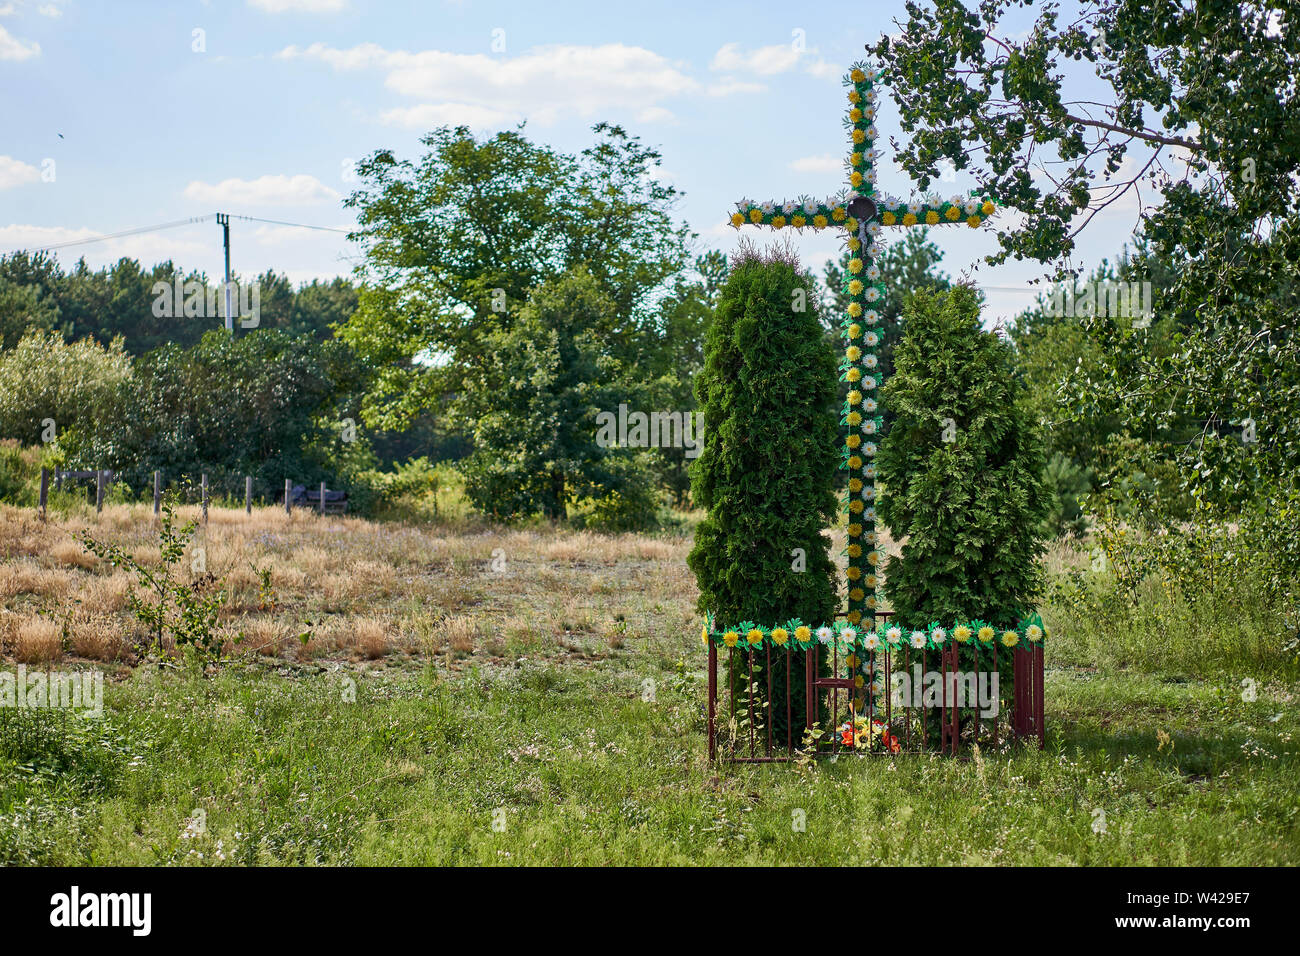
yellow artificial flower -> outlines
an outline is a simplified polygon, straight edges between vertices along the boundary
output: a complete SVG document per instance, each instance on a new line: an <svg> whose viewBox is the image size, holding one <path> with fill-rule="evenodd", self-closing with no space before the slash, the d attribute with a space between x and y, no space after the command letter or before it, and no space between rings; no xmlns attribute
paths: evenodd
<svg viewBox="0 0 1300 956"><path fill-rule="evenodd" d="M855 88L848 93L848 98L851 103L856 104L861 101L861 95Z"/></svg>
<svg viewBox="0 0 1300 956"><path fill-rule="evenodd" d="M856 257L851 259L847 266L850 273L856 274L861 272L863 268L863 261L859 258Z"/></svg>
<svg viewBox="0 0 1300 956"><path fill-rule="evenodd" d="M855 169L850 176L850 184L855 188L860 186L863 181L863 174Z"/></svg>
<svg viewBox="0 0 1300 956"><path fill-rule="evenodd" d="M860 514L864 509L864 504L861 499L853 499L850 503L849 507L851 512L855 514ZM857 436L849 436L853 438Z"/></svg>
<svg viewBox="0 0 1300 956"><path fill-rule="evenodd" d="M862 459L856 455L852 455L848 460L849 469L856 470L862 467Z"/></svg>
<svg viewBox="0 0 1300 956"><path fill-rule="evenodd" d="M849 111L849 117L852 122L857 123L862 119L863 115L862 110L856 107L855 107Z"/></svg>
<svg viewBox="0 0 1300 956"><path fill-rule="evenodd" d="M990 216L994 213L996 208L991 201L986 200L981 207L981 212L986 216Z"/></svg>
<svg viewBox="0 0 1300 956"><path fill-rule="evenodd" d="M846 373L846 380L850 382L858 382L861 378L861 370L857 368L851 368ZM856 444L850 447L857 447Z"/></svg>
<svg viewBox="0 0 1300 956"><path fill-rule="evenodd" d="M1042 639L1043 633L1041 628L1035 624L1030 624L1026 629L1026 638L1032 642L1036 642Z"/></svg>
<svg viewBox="0 0 1300 956"><path fill-rule="evenodd" d="M841 222L847 217L847 212L844 207L838 206L832 210L832 218L837 222Z"/></svg>
<svg viewBox="0 0 1300 956"><path fill-rule="evenodd" d="M813 222L814 227L819 229L826 228L828 224L828 219L823 215L819 214L814 217Z"/></svg>
<svg viewBox="0 0 1300 956"><path fill-rule="evenodd" d="M859 145L865 142L866 138L865 132L861 129L855 128L852 133L852 142Z"/></svg>
<svg viewBox="0 0 1300 956"><path fill-rule="evenodd" d="M861 166L864 161L864 154L859 151L855 151L851 154L850 161L852 166Z"/></svg>
<svg viewBox="0 0 1300 956"><path fill-rule="evenodd" d="M848 231L852 233L857 231L858 223L855 217L848 217L845 222L845 226ZM856 249L856 247L850 244L850 248Z"/></svg>
<svg viewBox="0 0 1300 956"><path fill-rule="evenodd" d="M902 223L905 226L909 227L915 225L917 221L916 217L913 213L909 212L903 216Z"/></svg>
<svg viewBox="0 0 1300 956"><path fill-rule="evenodd" d="M701 634L702 638L702 643L707 647L709 634L707 623L702 628Z"/></svg>
<svg viewBox="0 0 1300 956"><path fill-rule="evenodd" d="M864 683L863 675L859 673L854 675L854 684L855 688L859 688L863 687Z"/></svg>
<svg viewBox="0 0 1300 956"><path fill-rule="evenodd" d="M779 646L784 646L788 640L789 632L782 628L778 627L771 630L771 637L773 642Z"/></svg>
<svg viewBox="0 0 1300 956"><path fill-rule="evenodd" d="M1016 631L1008 630L1002 636L1002 643L1007 647L1014 647L1019 641L1019 636Z"/></svg>
<svg viewBox="0 0 1300 956"><path fill-rule="evenodd" d="M851 669L857 667L859 662L855 654L850 653L850 654L846 656L844 663L847 668Z"/></svg>
<svg viewBox="0 0 1300 956"><path fill-rule="evenodd" d="M861 480L857 478L851 478L848 484L850 492L856 493L862 490L863 485Z"/></svg>
<svg viewBox="0 0 1300 956"><path fill-rule="evenodd" d="M859 360L861 356L861 349L856 346L849 346L846 350L846 358L851 362L855 362Z"/></svg>
<svg viewBox="0 0 1300 956"><path fill-rule="evenodd" d="M970 215L965 222L972 228L976 228L981 225L982 219L977 215Z"/></svg>
<svg viewBox="0 0 1300 956"><path fill-rule="evenodd" d="M801 625L795 629L795 638L801 642L806 642L810 640L811 636L811 632L809 628Z"/></svg>
<svg viewBox="0 0 1300 956"><path fill-rule="evenodd" d="M856 559L861 555L862 551L861 546L857 544L850 544L847 549L848 557Z"/></svg>
<svg viewBox="0 0 1300 956"><path fill-rule="evenodd" d="M763 213L761 209L755 208L750 210L749 215L750 222L756 224L761 223L763 217Z"/></svg>
<svg viewBox="0 0 1300 956"><path fill-rule="evenodd" d="M848 535L851 537L857 537L861 535L862 531L862 524L853 523L848 526Z"/></svg>
<svg viewBox="0 0 1300 956"><path fill-rule="evenodd" d="M851 427L856 427L861 424L861 414L855 411L851 411L846 417L847 424Z"/></svg>
<svg viewBox="0 0 1300 956"><path fill-rule="evenodd" d="M861 316L862 310L861 304L857 302L850 302L847 308L848 315L852 318L857 318Z"/></svg>
<svg viewBox="0 0 1300 956"><path fill-rule="evenodd" d="M723 634L723 640L725 645L730 648L734 648L738 642L739 638L739 633L733 630L729 630Z"/></svg>
<svg viewBox="0 0 1300 956"><path fill-rule="evenodd" d="M859 248L862 242L855 236L850 236L847 244L850 251L856 252Z"/></svg>
<svg viewBox="0 0 1300 956"><path fill-rule="evenodd" d="M787 221L783 215L776 215L773 219L771 224L773 228L782 228L785 226Z"/></svg>
<svg viewBox="0 0 1300 956"><path fill-rule="evenodd" d="M853 68L850 74L851 81L855 84L859 84L864 82L866 78L865 73L859 68Z"/></svg>
<svg viewBox="0 0 1300 956"><path fill-rule="evenodd" d="M848 289L850 296L856 296L861 295L865 287L860 279L853 279L849 281Z"/></svg>
<svg viewBox="0 0 1300 956"><path fill-rule="evenodd" d="M731 222L734 227L738 227L745 223L745 218L741 213L737 212L731 216Z"/></svg>
<svg viewBox="0 0 1300 956"><path fill-rule="evenodd" d="M852 405L856 405L860 403L862 399L862 393L855 389L849 391L846 397L849 404Z"/></svg>
<svg viewBox="0 0 1300 956"><path fill-rule="evenodd" d="M805 216L797 214L791 218L791 225L797 228L802 228L806 222Z"/></svg>
<svg viewBox="0 0 1300 956"><path fill-rule="evenodd" d="M856 434L851 434L846 437L846 445L851 448L857 448L861 442L861 436Z"/></svg>
<svg viewBox="0 0 1300 956"><path fill-rule="evenodd" d="M950 221L957 221L961 216L961 212L960 208L951 204L945 214Z"/></svg>
<svg viewBox="0 0 1300 956"><path fill-rule="evenodd" d="M860 336L862 332L861 326L856 323L853 323L847 328L846 333L850 339L854 339Z"/></svg>
<svg viewBox="0 0 1300 956"><path fill-rule="evenodd" d="M939 223L939 215L935 210L931 210L926 213L925 221L929 225L935 225Z"/></svg>
<svg viewBox="0 0 1300 956"><path fill-rule="evenodd" d="M746 637L748 641L751 645L757 645L761 643L763 635L762 631L758 628L752 628L747 632Z"/></svg>
<svg viewBox="0 0 1300 956"><path fill-rule="evenodd" d="M855 610L848 613L847 618L848 622L855 625L859 623L861 619L861 612Z"/></svg>
<svg viewBox="0 0 1300 956"><path fill-rule="evenodd" d="M882 223L887 226L891 226L895 224L896 218L894 213L890 211L885 211L882 216Z"/></svg>
<svg viewBox="0 0 1300 956"><path fill-rule="evenodd" d="M953 636L956 641L963 644L968 643L972 635L972 630L965 624L956 626L953 631Z"/></svg>
<svg viewBox="0 0 1300 956"><path fill-rule="evenodd" d="M995 635L995 631L991 626L985 625L979 629L977 636L982 643L990 643L993 639Z"/></svg>

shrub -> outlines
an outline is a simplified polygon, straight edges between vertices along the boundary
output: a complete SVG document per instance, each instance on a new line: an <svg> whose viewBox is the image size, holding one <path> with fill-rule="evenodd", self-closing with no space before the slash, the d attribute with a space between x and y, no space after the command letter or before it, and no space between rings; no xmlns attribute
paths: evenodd
<svg viewBox="0 0 1300 956"><path fill-rule="evenodd" d="M900 556L887 565L886 587L899 621L915 627L935 621L978 618L1000 626L1017 623L1041 589L1040 526L1049 505L1042 478L1045 454L1038 430L1024 400L1024 385L1015 374L1010 346L980 326L978 301L973 291L960 286L949 293L917 292L908 311L904 337L895 351L896 373L883 389L884 404L895 409L897 418L881 445L877 468L885 489L878 511L896 539L906 539Z"/></svg>

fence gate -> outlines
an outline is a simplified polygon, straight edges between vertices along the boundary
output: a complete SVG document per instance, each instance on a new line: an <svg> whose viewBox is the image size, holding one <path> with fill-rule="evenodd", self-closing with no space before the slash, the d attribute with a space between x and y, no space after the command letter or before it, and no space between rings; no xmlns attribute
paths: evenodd
<svg viewBox="0 0 1300 956"><path fill-rule="evenodd" d="M811 649L733 646L709 641L707 726L710 758L749 763L786 761L802 752L822 754L859 753L884 754L935 752L959 757L973 744L995 747L1010 740L1036 738L1041 747L1045 737L1042 645L1007 647L951 644L939 650L880 647L876 650L844 649L833 642ZM1006 694L1005 677L1012 681L1011 694Z"/></svg>

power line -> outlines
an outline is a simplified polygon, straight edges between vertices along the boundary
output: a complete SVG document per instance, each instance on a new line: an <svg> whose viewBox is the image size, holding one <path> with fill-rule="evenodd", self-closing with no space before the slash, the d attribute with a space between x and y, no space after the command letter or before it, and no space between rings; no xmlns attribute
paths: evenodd
<svg viewBox="0 0 1300 956"><path fill-rule="evenodd" d="M168 229L181 226L201 223L212 218L212 213L203 216L126 230L119 232L58 243L43 247L24 250L32 252L47 252L65 248Z"/></svg>
<svg viewBox="0 0 1300 956"><path fill-rule="evenodd" d="M235 215L231 218L242 220L317 230L343 234L348 234L351 230L345 229L277 220L246 216Z"/></svg>

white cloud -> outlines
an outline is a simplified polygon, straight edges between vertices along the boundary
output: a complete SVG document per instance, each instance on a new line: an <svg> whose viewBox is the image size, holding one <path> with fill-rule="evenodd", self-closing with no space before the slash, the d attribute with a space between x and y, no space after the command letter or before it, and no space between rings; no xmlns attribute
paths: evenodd
<svg viewBox="0 0 1300 956"><path fill-rule="evenodd" d="M794 68L798 63L801 53L790 44L779 44L757 48L748 52L742 51L738 43L726 43L716 52L710 64L710 70L726 72L742 72L751 74L770 75L786 72Z"/></svg>
<svg viewBox="0 0 1300 956"><path fill-rule="evenodd" d="M483 54L458 54L435 50L416 52L390 51L370 42L341 50L318 43L303 49L291 45L277 54L280 59L308 59L325 63L337 70L374 69L382 72L387 89L437 107L460 110L476 106L512 118L518 111L541 123L551 122L564 113L586 117L612 107L626 106L646 110L667 97L699 91L699 84L660 55L644 48L617 43L594 46L557 45L537 47L513 58Z"/></svg>
<svg viewBox="0 0 1300 956"><path fill-rule="evenodd" d="M0 155L0 189L5 189L32 182L37 182L40 178L40 171L35 167L6 155Z"/></svg>
<svg viewBox="0 0 1300 956"><path fill-rule="evenodd" d="M40 55L40 45L34 41L26 41L12 36L4 27L0 26L0 61L21 61Z"/></svg>
<svg viewBox="0 0 1300 956"><path fill-rule="evenodd" d="M497 129L515 124L523 117L519 114L482 106L460 103L442 103L438 104L421 104L410 107L389 109L380 114L380 121L386 124L426 130L441 126L466 126L476 129Z"/></svg>
<svg viewBox="0 0 1300 956"><path fill-rule="evenodd" d="M266 175L254 180L227 179L216 184L194 181L185 186L184 197L198 202L256 205L309 205L339 200L340 194L326 186L314 176L301 174L296 176Z"/></svg>
<svg viewBox="0 0 1300 956"><path fill-rule="evenodd" d="M314 13L334 13L342 11L347 5L347 0L248 0L249 5L264 12L276 14L287 12Z"/></svg>
<svg viewBox="0 0 1300 956"><path fill-rule="evenodd" d="M652 106L641 111L637 116L638 122L651 123L670 123L675 122L676 118L675 114L670 110L664 107L656 106Z"/></svg>
<svg viewBox="0 0 1300 956"><path fill-rule="evenodd" d="M182 239L163 233L152 233L118 238L57 250L55 254L66 264L84 256L92 268L113 263L123 257L130 257L149 265L170 259L179 263L196 263L204 259L213 259L219 256L219 241L216 245L217 253L213 252L214 245L210 238L204 241ZM0 250L39 249L63 243L94 238L103 233L86 227L50 227L25 224L12 224L0 227Z"/></svg>
<svg viewBox="0 0 1300 956"><path fill-rule="evenodd" d="M0 6L0 17L12 16L17 11L13 3L6 3Z"/></svg>
<svg viewBox="0 0 1300 956"><path fill-rule="evenodd" d="M37 12L42 16L49 18L60 18L62 15L62 11L55 3L44 3L37 8Z"/></svg>
<svg viewBox="0 0 1300 956"><path fill-rule="evenodd" d="M831 154L820 154L822 155L803 157L793 161L788 165L793 171L812 173L833 173L841 171L845 165L842 157L838 157Z"/></svg>

